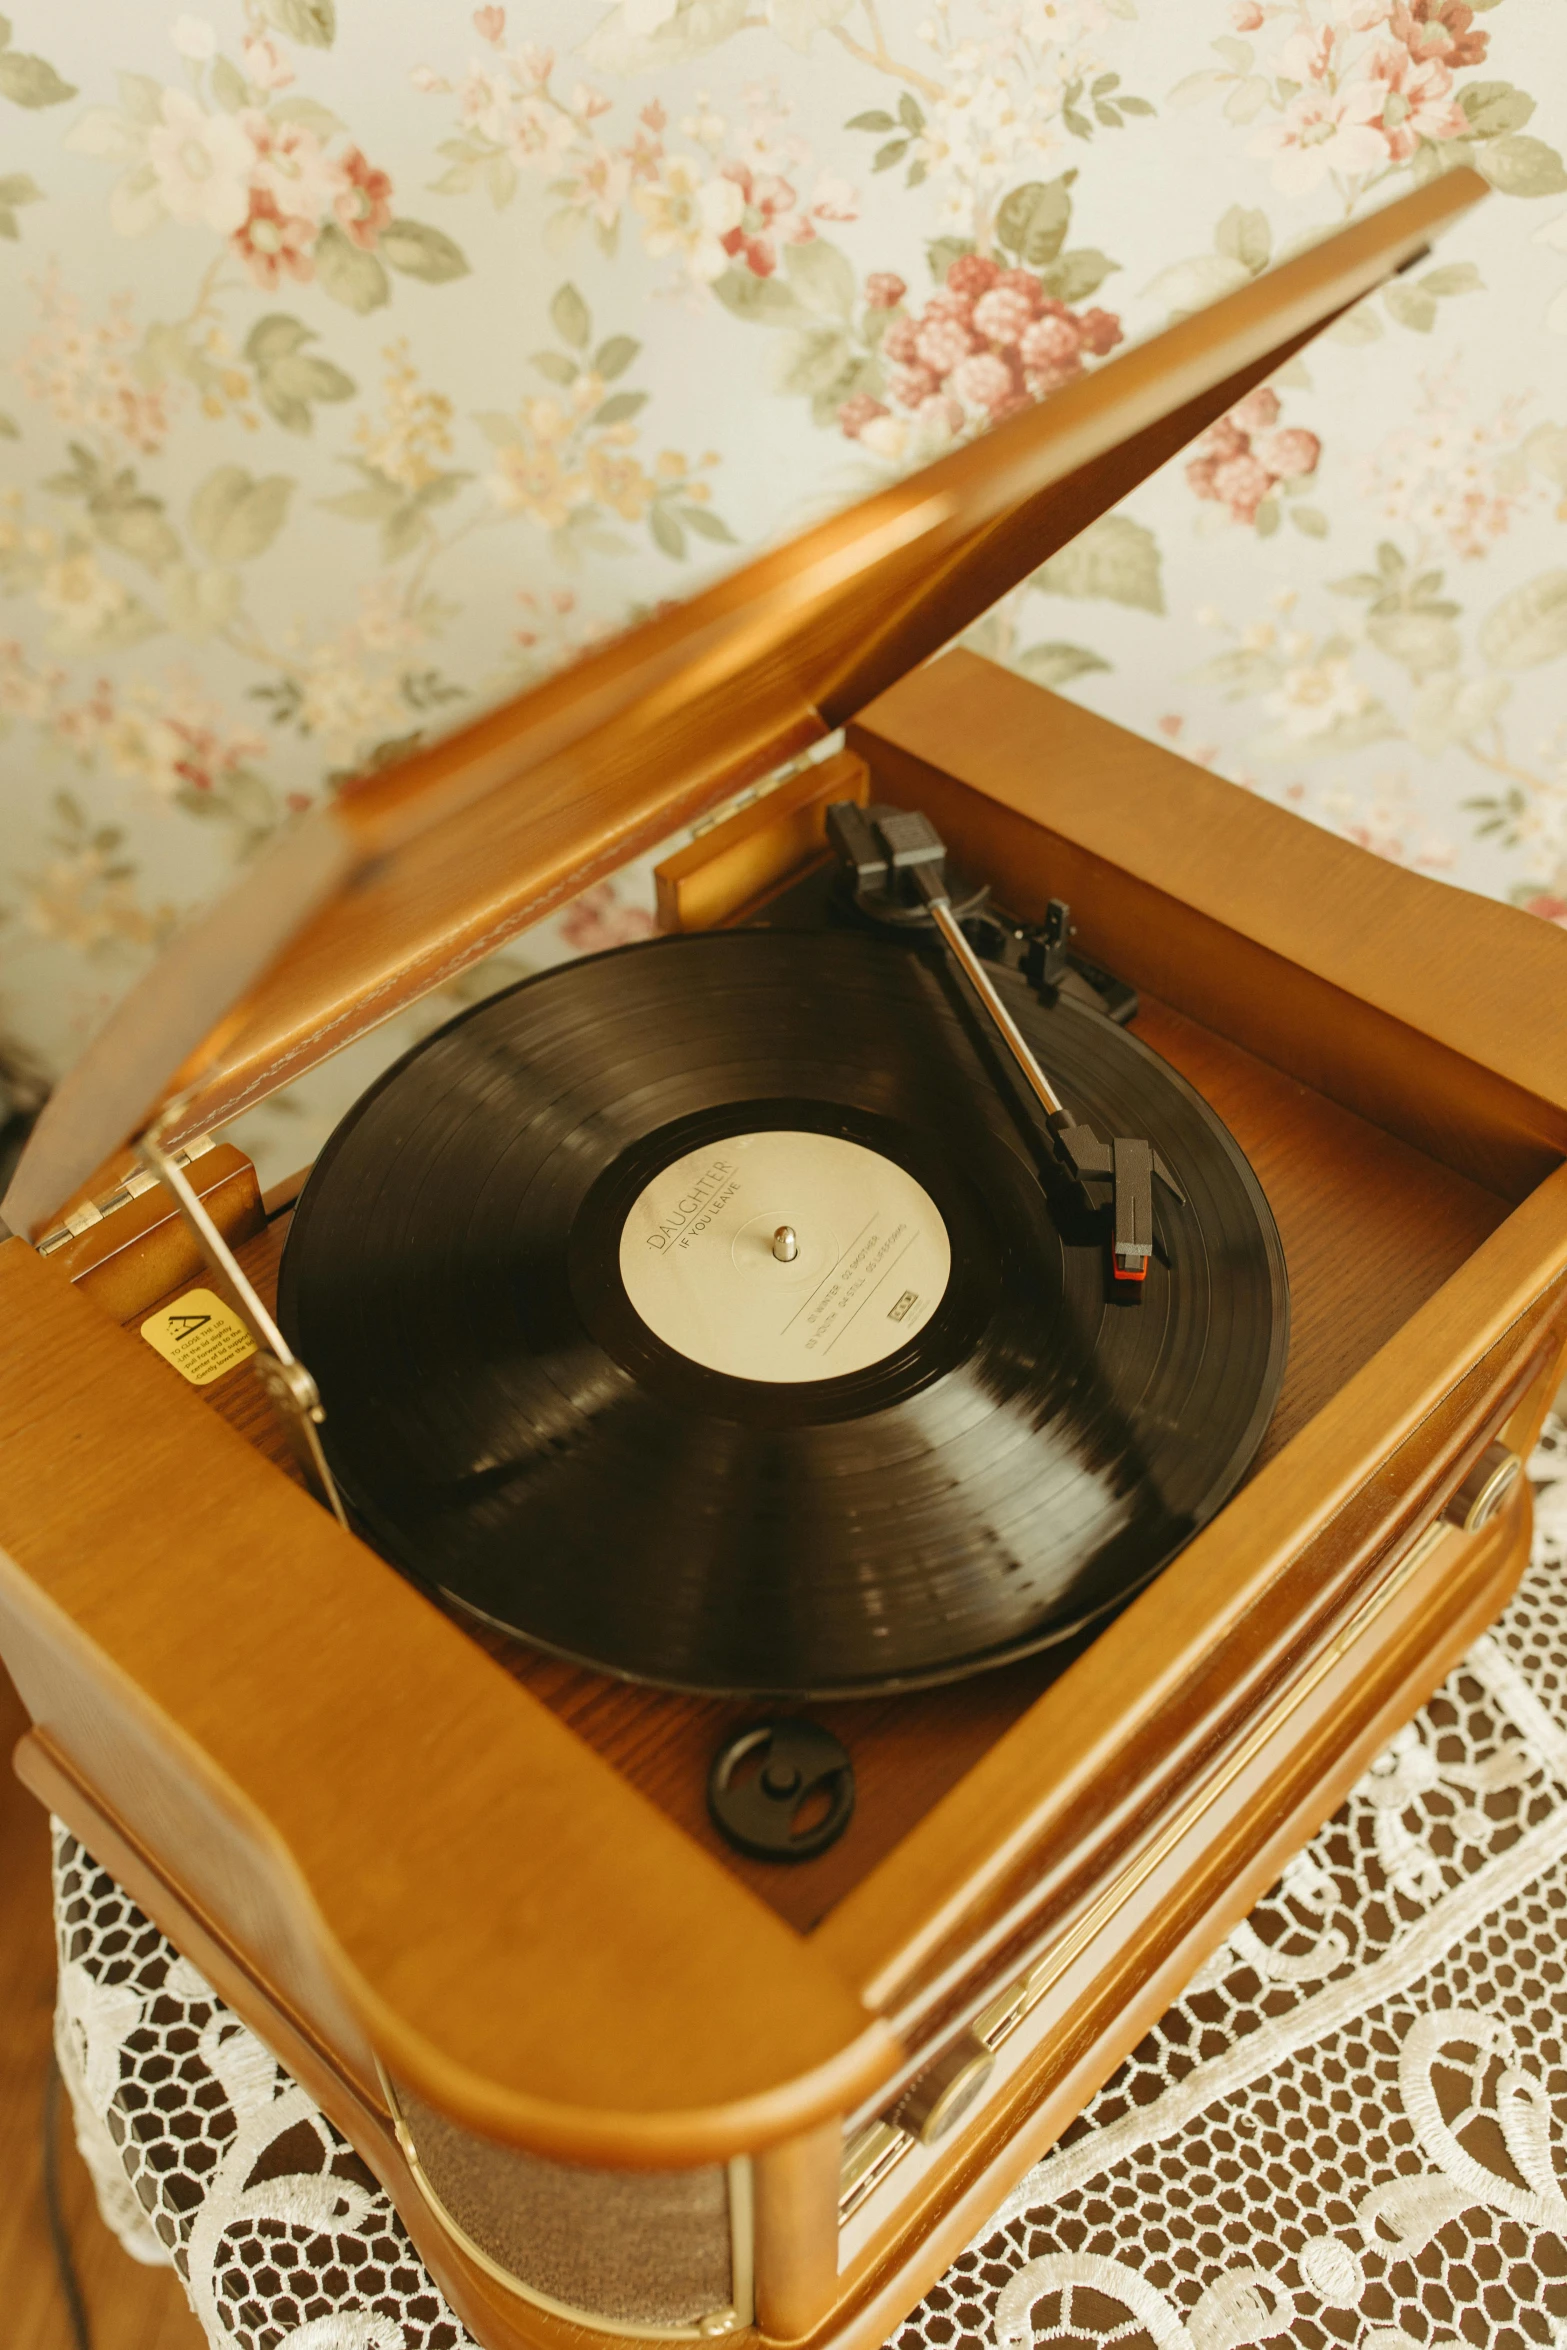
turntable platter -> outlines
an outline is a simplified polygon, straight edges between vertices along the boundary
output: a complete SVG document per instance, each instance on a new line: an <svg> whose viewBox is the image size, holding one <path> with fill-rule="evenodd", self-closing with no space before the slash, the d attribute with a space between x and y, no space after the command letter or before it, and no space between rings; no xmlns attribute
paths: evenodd
<svg viewBox="0 0 1567 2350"><path fill-rule="evenodd" d="M1067 1000L1047 1010L1019 980L996 981L1078 1119L1151 1139L1186 1197L1159 1194L1156 1256L1134 1295L1110 1278L1102 1221L1052 1171L973 1011L930 950L900 938L742 930L640 944L545 973L465 1013L409 1053L348 1113L307 1184L284 1257L279 1304L284 1332L319 1380L331 1468L377 1548L420 1581L532 1644L632 1679L709 1691L825 1696L906 1687L965 1674L1059 1639L1138 1589L1225 1500L1260 1443L1282 1379L1288 1322L1284 1259L1265 1199L1239 1148L1190 1085L1134 1038Z"/></svg>

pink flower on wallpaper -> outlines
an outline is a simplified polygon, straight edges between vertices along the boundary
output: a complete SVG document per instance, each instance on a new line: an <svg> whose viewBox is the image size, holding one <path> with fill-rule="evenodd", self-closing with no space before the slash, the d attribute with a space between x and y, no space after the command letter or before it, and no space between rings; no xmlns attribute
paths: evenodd
<svg viewBox="0 0 1567 2350"><path fill-rule="evenodd" d="M317 234L315 222L283 213L271 193L255 187L250 194L248 218L230 239L234 250L246 264L255 283L266 291L275 291L286 278L305 284L315 275L311 251Z"/></svg>
<svg viewBox="0 0 1567 2350"><path fill-rule="evenodd" d="M900 308L907 288L889 273L875 273L866 281L867 308L893 309L879 341L887 403L861 393L837 411L844 434L877 446L881 420L912 417L941 435L956 436L969 422L997 422L1083 373L1085 357L1103 357L1123 339L1119 318L1100 307L1078 312L1046 293L1039 277L1023 267L1006 267L993 257L969 253L950 262L943 282L916 313ZM896 303L885 298L896 287Z"/></svg>
<svg viewBox="0 0 1567 2350"><path fill-rule="evenodd" d="M730 159L720 165L718 179L738 189L741 200L740 219L718 238L723 252L761 278L775 274L782 246L810 242L817 236L815 220L849 221L858 217L856 193L849 181L825 171L819 175L808 205L802 203L794 185L780 174L756 170L744 160Z"/></svg>
<svg viewBox="0 0 1567 2350"><path fill-rule="evenodd" d="M1278 122L1262 126L1250 142L1250 153L1272 159L1276 184L1291 194L1311 193L1331 173L1353 178L1386 164L1390 152L1380 126L1387 92L1381 81L1362 81L1336 92L1316 82L1307 82L1289 102Z"/></svg>
<svg viewBox="0 0 1567 2350"><path fill-rule="evenodd" d="M1418 64L1406 48L1389 46L1377 49L1369 61L1369 75L1386 89L1380 124L1391 156L1395 162L1407 161L1422 138L1435 142L1466 136L1470 125L1452 93L1452 74L1437 57Z"/></svg>
<svg viewBox="0 0 1567 2350"><path fill-rule="evenodd" d="M1319 436L1299 426L1273 431L1282 412L1279 397L1270 385L1257 388L1199 437L1185 467L1186 481L1199 498L1225 505L1234 521L1252 527L1262 506L1282 482L1300 480L1316 472L1322 451Z"/></svg>
<svg viewBox="0 0 1567 2350"><path fill-rule="evenodd" d="M1250 434L1268 429L1276 424L1282 411L1279 396L1270 385L1261 385L1244 397L1212 431L1216 434L1228 433L1241 439ZM1233 446L1229 453L1237 453Z"/></svg>
<svg viewBox="0 0 1567 2350"><path fill-rule="evenodd" d="M615 882L608 879L584 892L562 916L559 933L563 943L578 953L593 953L654 936L656 926L651 914L641 908L620 903Z"/></svg>
<svg viewBox="0 0 1567 2350"><path fill-rule="evenodd" d="M1467 67L1484 61L1489 47L1489 32L1474 26L1474 9L1462 0L1415 0L1407 7L1396 2L1387 13L1391 31L1416 58L1438 58L1449 68Z"/></svg>
<svg viewBox="0 0 1567 2350"><path fill-rule="evenodd" d="M355 244L365 249L372 249L380 232L391 220L392 182L387 174L372 167L356 147L343 160L343 183L332 205L340 225Z"/></svg>

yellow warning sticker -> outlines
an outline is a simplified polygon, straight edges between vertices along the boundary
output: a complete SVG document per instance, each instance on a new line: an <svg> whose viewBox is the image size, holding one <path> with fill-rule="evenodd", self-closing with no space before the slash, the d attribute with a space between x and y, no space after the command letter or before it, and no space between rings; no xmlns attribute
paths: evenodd
<svg viewBox="0 0 1567 2350"><path fill-rule="evenodd" d="M141 1336L194 1384L205 1385L257 1351L256 1344L245 1324L228 1304L208 1289L195 1289L141 1323Z"/></svg>

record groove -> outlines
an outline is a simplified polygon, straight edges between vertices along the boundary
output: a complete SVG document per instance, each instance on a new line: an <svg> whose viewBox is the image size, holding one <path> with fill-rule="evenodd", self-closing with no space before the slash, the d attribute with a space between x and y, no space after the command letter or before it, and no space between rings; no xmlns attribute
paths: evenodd
<svg viewBox="0 0 1567 2350"><path fill-rule="evenodd" d="M1109 1279L1103 1225L1042 1162L972 1009L926 947L852 932L741 931L647 943L549 971L461 1015L389 1070L344 1119L308 1182L283 1257L278 1317L321 1388L331 1469L378 1548L410 1573L533 1644L630 1678L701 1690L819 1696L921 1685L979 1669L1055 1640L1136 1590L1223 1503L1260 1443L1282 1379L1288 1315L1282 1250L1261 1189L1234 1141L1190 1085L1134 1038L1068 1001L1047 1011L1019 981L997 982L1076 1118L1153 1141L1187 1195L1157 1199L1161 1250L1136 1298ZM628 1217L664 1168L740 1137L837 1137L904 1169L938 1210L951 1250L945 1288L911 1337L844 1376L733 1377L668 1344L631 1301L620 1264ZM756 1162L789 1163L771 1138Z"/></svg>

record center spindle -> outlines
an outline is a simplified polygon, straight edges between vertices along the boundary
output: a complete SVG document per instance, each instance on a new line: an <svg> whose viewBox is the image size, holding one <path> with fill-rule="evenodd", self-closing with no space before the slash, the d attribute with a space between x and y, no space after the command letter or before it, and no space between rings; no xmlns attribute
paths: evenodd
<svg viewBox="0 0 1567 2350"><path fill-rule="evenodd" d="M776 1229L772 1242L772 1256L781 1263L793 1263L798 1255L798 1242L795 1230L790 1224L782 1224Z"/></svg>

